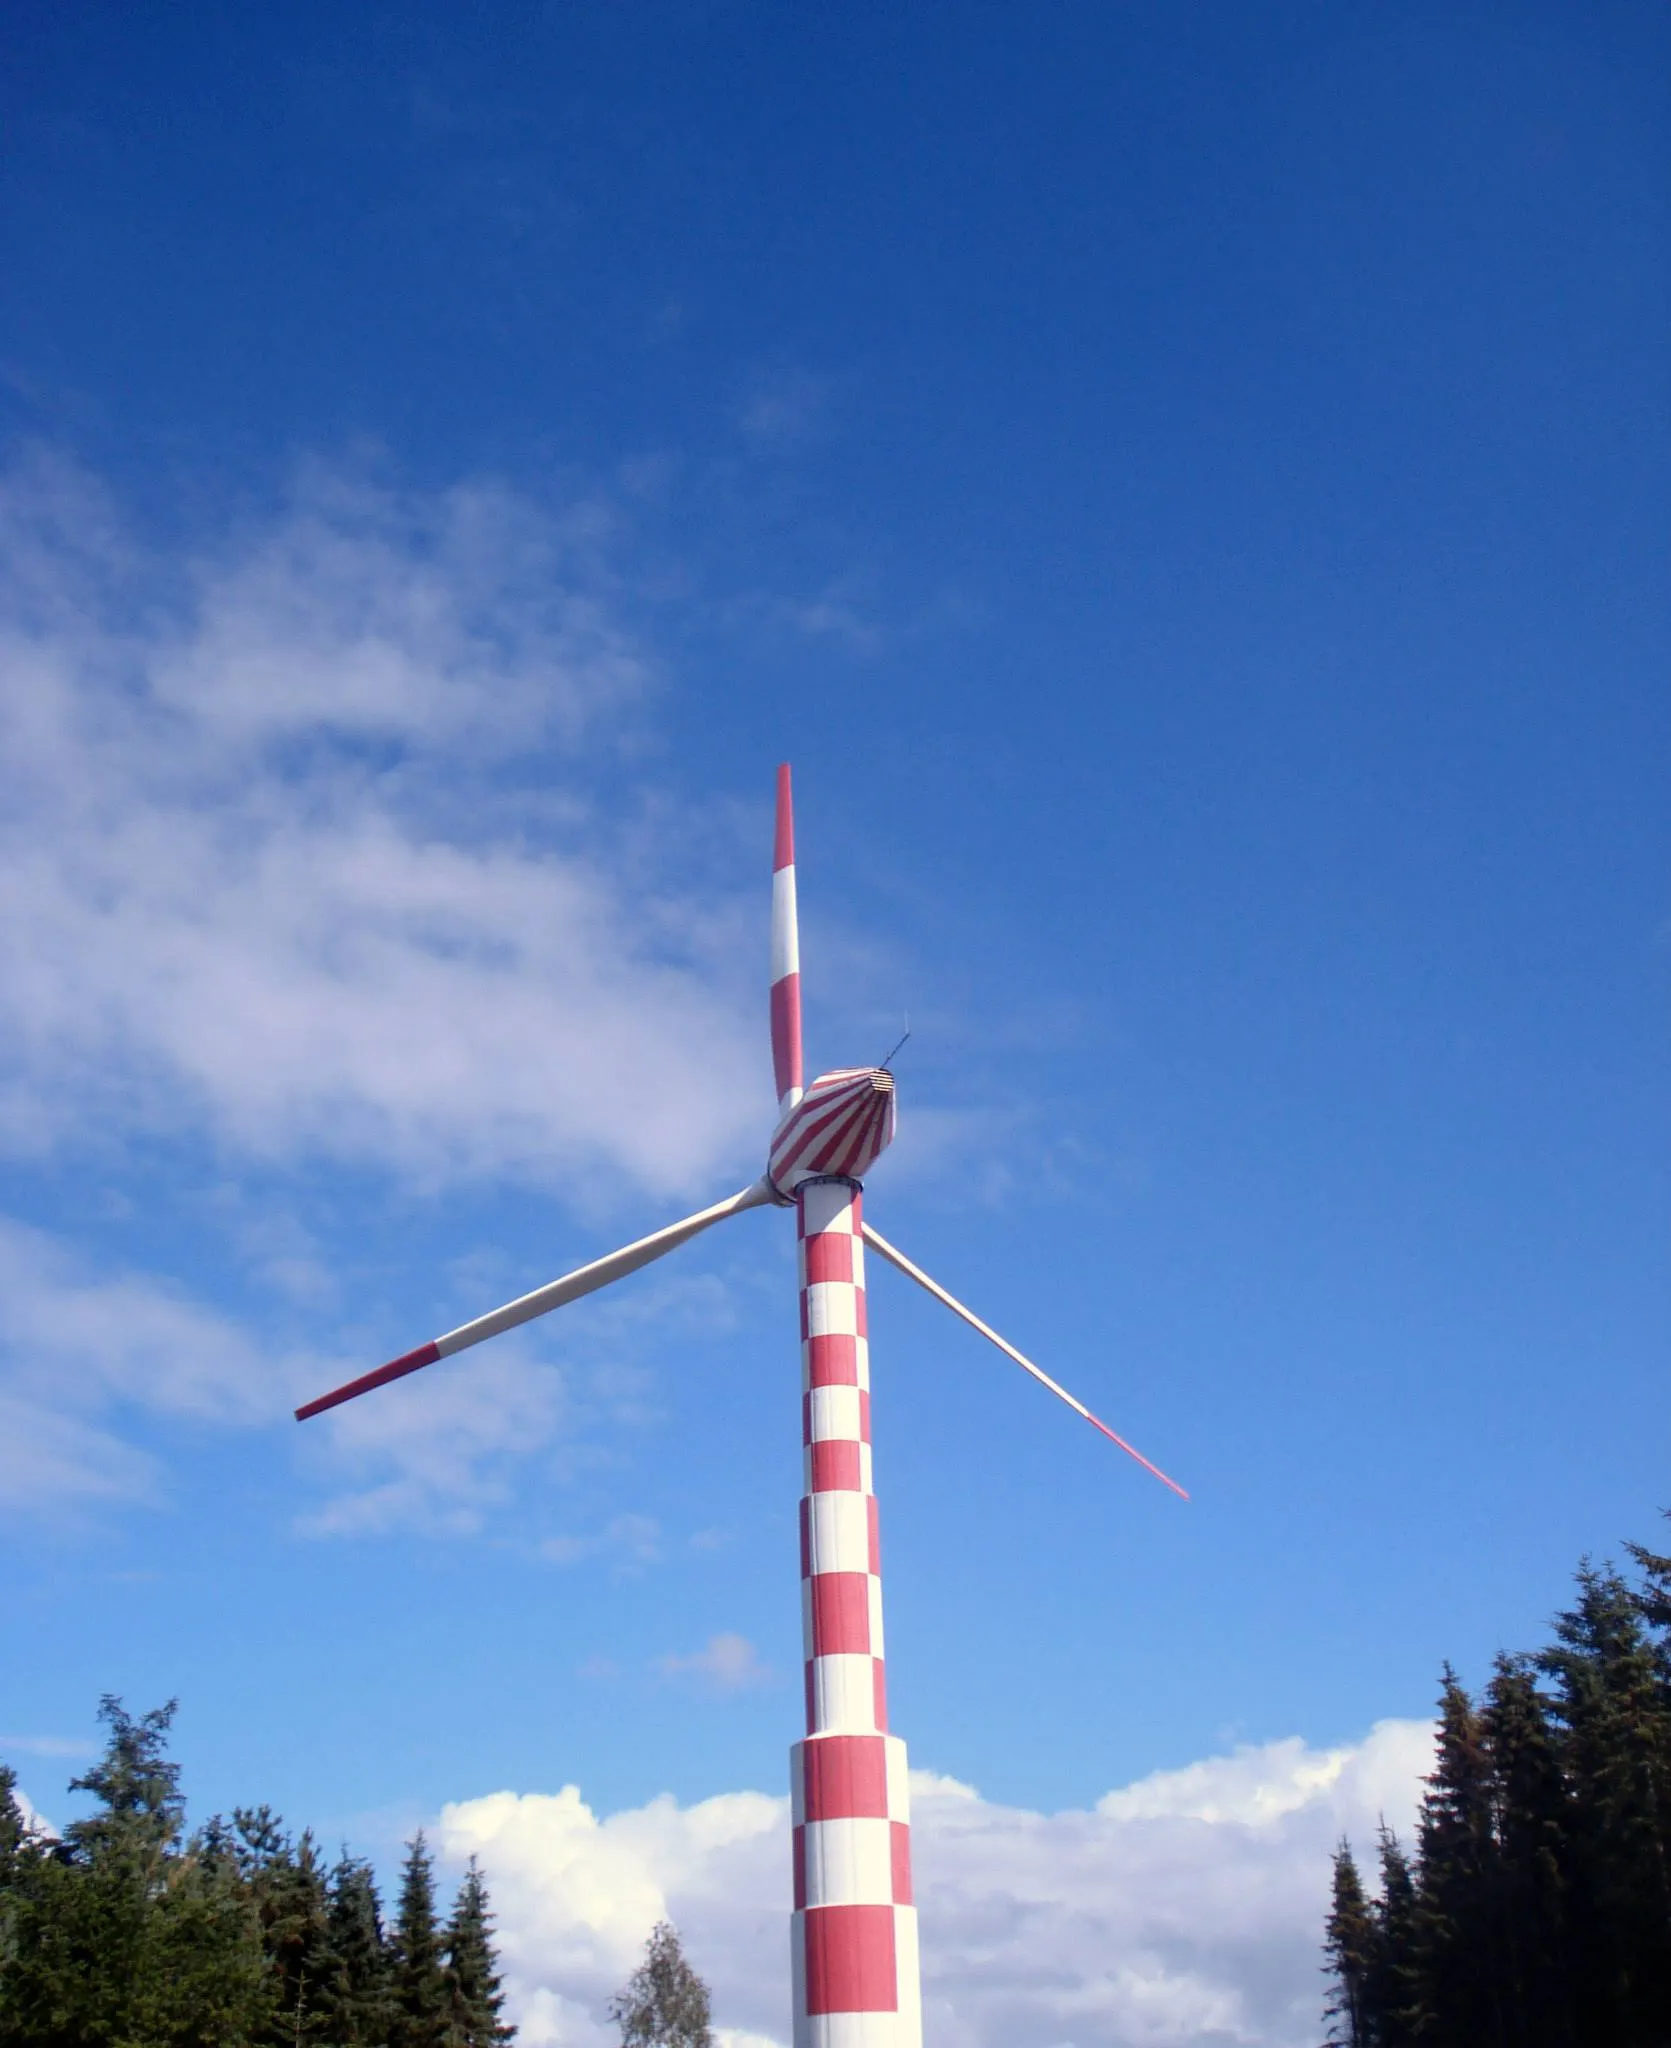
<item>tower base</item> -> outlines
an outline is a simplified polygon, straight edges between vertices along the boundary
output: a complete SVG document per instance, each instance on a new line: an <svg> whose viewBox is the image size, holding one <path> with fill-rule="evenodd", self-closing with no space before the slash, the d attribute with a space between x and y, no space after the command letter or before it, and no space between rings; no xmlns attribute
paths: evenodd
<svg viewBox="0 0 1671 2048"><path fill-rule="evenodd" d="M791 1753L794 1885L791 1943L794 2048L922 2048L917 1918L911 1891L906 1751L899 1737L866 1732L816 1734L793 1746Z"/></svg>

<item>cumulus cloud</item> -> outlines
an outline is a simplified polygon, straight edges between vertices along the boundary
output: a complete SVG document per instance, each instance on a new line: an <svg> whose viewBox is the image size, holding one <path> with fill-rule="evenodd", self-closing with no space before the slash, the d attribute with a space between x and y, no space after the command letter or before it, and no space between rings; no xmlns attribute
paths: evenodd
<svg viewBox="0 0 1671 2048"><path fill-rule="evenodd" d="M1158 1774L1111 1792L1090 1809L1047 1814L994 1804L963 1783L922 1771L912 1776L913 1839L922 1928L926 2035L945 2048L1311 2048L1320 2027L1319 1943L1332 1845L1343 1832L1365 1840L1381 1817L1407 1829L1433 1741L1428 1723L1384 1721L1358 1743L1318 1750L1293 1737ZM446 1807L439 1834L449 1860L480 1856L494 1893L514 2010L529 2048L605 2048L605 2003L635 1965L654 1921L671 1918L713 1992L722 2040L739 2048L787 2042L788 1801L753 1792L728 1793L685 1807L668 1797L600 1819L572 1785L555 1795L502 1792Z"/></svg>
<svg viewBox="0 0 1671 2048"><path fill-rule="evenodd" d="M174 559L147 555L85 476L39 460L0 485L0 1100L0 1140L41 1149L87 1133L194 1128L260 1159L349 1158L428 1178L495 1172L676 1193L702 1190L765 1114L758 1025L727 909L691 899L658 861L590 808L588 775L629 736L652 666L617 618L594 512L556 520L486 486L417 497L312 471L279 514Z"/></svg>

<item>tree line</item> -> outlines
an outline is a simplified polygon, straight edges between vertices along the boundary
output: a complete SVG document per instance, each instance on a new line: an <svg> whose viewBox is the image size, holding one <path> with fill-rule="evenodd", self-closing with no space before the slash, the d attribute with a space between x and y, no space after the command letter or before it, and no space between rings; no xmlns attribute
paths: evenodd
<svg viewBox="0 0 1671 2048"><path fill-rule="evenodd" d="M69 1789L93 1795L94 1810L53 1837L30 1823L17 1796L15 1773L0 1765L0 2041L8 2048L495 2048L515 2035L500 2016L503 2003L488 1896L472 1862L444 1920L439 1913L431 1857L421 1832L408 1844L395 1915L386 1925L371 1867L345 1851L329 1866L311 1832L293 1838L267 1806L239 1809L187 1835L178 1766L166 1754L174 1704L135 1717L109 1695L100 1708L109 1737L101 1760Z"/></svg>
<svg viewBox="0 0 1671 2048"><path fill-rule="evenodd" d="M1366 1888L1349 1842L1338 1847L1325 1943L1330 2048L1667 2048L1671 2041L1671 1558L1632 1544L1633 1581L1611 1566L1580 1565L1573 1605L1555 1618L1552 1641L1540 1651L1498 1657L1482 1696L1471 1696L1448 1665L1443 1671L1435 1757L1409 1847L1381 1825L1374 1890Z"/></svg>

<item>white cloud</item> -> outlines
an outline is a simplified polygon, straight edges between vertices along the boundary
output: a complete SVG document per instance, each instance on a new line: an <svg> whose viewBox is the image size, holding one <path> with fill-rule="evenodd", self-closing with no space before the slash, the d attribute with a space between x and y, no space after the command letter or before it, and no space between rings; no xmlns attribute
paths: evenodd
<svg viewBox="0 0 1671 2048"><path fill-rule="evenodd" d="M730 910L664 881L678 869L590 807L581 766L614 758L648 686L649 664L616 619L591 513L556 522L485 486L421 498L309 473L283 512L179 563L146 557L84 477L39 461L0 486L0 1047L0 1134L19 1147L153 1127L191 1128L262 1159L353 1158L419 1177L516 1173L577 1185L707 1194L721 1165L744 1156L767 1112L761 1033Z"/></svg>
<svg viewBox="0 0 1671 2048"><path fill-rule="evenodd" d="M768 1681L772 1674L759 1660L755 1648L746 1638L734 1633L721 1633L712 1637L700 1651L684 1655L670 1654L659 1660L659 1669L665 1676L694 1678L713 1691L724 1693L739 1691Z"/></svg>
<svg viewBox="0 0 1671 2048"><path fill-rule="evenodd" d="M629 1513L614 1517L603 1529L590 1536L560 1536L547 1539L539 1545L540 1555L555 1564L566 1565L597 1557L609 1558L619 1572L639 1569L659 1561L661 1553L661 1529L655 1518Z"/></svg>
<svg viewBox="0 0 1671 2048"><path fill-rule="evenodd" d="M15 1753L51 1758L82 1758L96 1755L96 1746L85 1738L16 1735L0 1733L0 1753Z"/></svg>
<svg viewBox="0 0 1671 2048"><path fill-rule="evenodd" d="M118 1503L159 1504L167 1495L167 1476L159 1459L123 1440L122 1432L141 1414L210 1428L289 1427L292 1405L363 1369L363 1360L264 1350L237 1322L153 1276L102 1271L46 1233L0 1216L0 1509L52 1518ZM512 1338L472 1359L469 1372L436 1370L422 1389L401 1383L315 1421L295 1445L300 1456L334 1492L300 1519L305 1534L354 1536L413 1526L460 1533L474 1530L509 1491L509 1466L548 1447L570 1417L567 1383L561 1371L530 1356L527 1340Z"/></svg>
<svg viewBox="0 0 1671 2048"><path fill-rule="evenodd" d="M513 1340L484 1348L468 1361L468 1370L431 1368L422 1381L400 1381L378 1390L375 1397L346 1404L307 1425L325 1441L321 1462L326 1470L346 1469L362 1483L301 1516L300 1532L316 1536L379 1535L411 1526L441 1533L468 1534L480 1529L488 1511L509 1498L511 1465L550 1444L565 1423L568 1405L566 1381L558 1367L538 1362Z"/></svg>
<svg viewBox="0 0 1671 2048"><path fill-rule="evenodd" d="M555 1795L500 1793L445 1808L438 1832L444 1855L459 1862L477 1853L489 1875L507 1973L526 2048L599 2048L614 2037L604 2022L604 2006L640 1960L646 1937L657 1919L672 1917L684 1932L693 1961L715 1989L717 2019L781 2040L781 2013L773 2007L786 1979L787 1802L750 1792L725 1794L687 1808L664 1796L644 1807L599 1819L570 1785Z"/></svg>
<svg viewBox="0 0 1671 2048"><path fill-rule="evenodd" d="M112 1433L111 1418L137 1409L203 1425L247 1425L281 1413L301 1367L267 1358L232 1321L149 1276L98 1273L46 1233L0 1217L0 1507L55 1512L111 1501L156 1499L161 1486L156 1462Z"/></svg>
<svg viewBox="0 0 1671 2048"><path fill-rule="evenodd" d="M1319 1943L1332 1847L1342 1832L1367 1842L1380 1816L1407 1829L1432 1746L1428 1724L1386 1720L1360 1743L1316 1751L1297 1738L1246 1748L1113 1791L1092 1809L1049 1815L991 1804L969 1786L922 1771L913 1775L913 1843L922 1922L926 2035L947 2048L1307 2048L1319 2037ZM445 1808L439 1834L449 1860L480 1856L494 1896L514 2010L529 2048L605 2048L605 2002L632 1971L653 1922L670 1917L712 1990L722 2041L751 2048L787 2041L788 1800L735 1792L683 1807L668 1796L600 1820L571 1785L557 1795L498 1793Z"/></svg>

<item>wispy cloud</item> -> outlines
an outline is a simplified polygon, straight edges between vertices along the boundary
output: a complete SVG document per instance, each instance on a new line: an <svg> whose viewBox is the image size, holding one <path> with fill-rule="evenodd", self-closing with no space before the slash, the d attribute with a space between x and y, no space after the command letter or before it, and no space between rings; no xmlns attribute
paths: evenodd
<svg viewBox="0 0 1671 2048"><path fill-rule="evenodd" d="M1075 2041L1186 2048L1306 2048L1317 2039L1320 2008L1319 1943L1332 1845L1342 1832L1369 1837L1379 1816L1407 1828L1433 1739L1426 1723L1383 1721L1359 1743L1319 1751L1295 1739L1246 1748L1118 1789L1088 1809L1046 1814L996 1804L953 1779L913 1774L913 1839L925 1975L925 2034L945 2048L1056 2048ZM635 1964L654 1921L673 1919L733 2041L781 2044L789 2038L785 1924L789 1802L744 1791L682 1807L670 1796L600 1819L572 1785L555 1795L500 1793L446 1807L439 1830L448 1858L481 1857L494 1896L516 2014L529 2048L605 2048L605 2002Z"/></svg>
<svg viewBox="0 0 1671 2048"><path fill-rule="evenodd" d="M736 412L737 425L746 439L758 449L780 452L799 448L828 429L836 386L830 378L804 369L781 369L774 372L762 372L753 379Z"/></svg>
<svg viewBox="0 0 1671 2048"><path fill-rule="evenodd" d="M564 1535L545 1539L539 1546L540 1555L549 1561L563 1566L589 1559L606 1559L620 1572L638 1571L659 1561L661 1553L661 1528L655 1518L631 1513L616 1516L601 1530L589 1536Z"/></svg>
<svg viewBox="0 0 1671 2048"><path fill-rule="evenodd" d="M0 1754L13 1753L49 1758L78 1759L96 1754L96 1745L86 1738L18 1735L0 1733Z"/></svg>
<svg viewBox="0 0 1671 2048"><path fill-rule="evenodd" d="M560 1367L539 1361L513 1339L483 1350L468 1361L469 1370L433 1368L422 1385L404 1381L380 1389L376 1398L349 1403L308 1425L323 1439L317 1462L322 1477L344 1472L358 1482L298 1517L299 1532L316 1537L376 1536L400 1528L459 1535L474 1534L511 1495L513 1468L550 1446L565 1425L569 1406L567 1384Z"/></svg>
<svg viewBox="0 0 1671 2048"><path fill-rule="evenodd" d="M139 1418L163 1419L195 1429L284 1429L314 1502L297 1516L297 1532L312 1537L373 1537L401 1530L472 1536L514 1500L517 1474L532 1461L575 1460L596 1437L643 1427L659 1418L647 1375L633 1362L638 1347L665 1339L670 1326L723 1326L731 1313L723 1287L680 1278L641 1291L640 1298L588 1313L579 1363L546 1355L553 1333L520 1332L316 1418L302 1433L291 1429L291 1408L366 1369L350 1347L289 1350L257 1340L239 1321L156 1275L104 1270L55 1236L0 1216L0 1509L51 1521L121 1505L161 1506L169 1496L169 1474L160 1456L127 1440ZM619 1572L640 1571L660 1555L660 1527L646 1516L623 1512L594 1534L551 1538L544 1553L557 1563L598 1555Z"/></svg>
<svg viewBox="0 0 1671 2048"><path fill-rule="evenodd" d="M768 1682L773 1673L760 1662L755 1648L746 1638L732 1632L714 1635L702 1649L688 1654L669 1654L659 1659L657 1668L664 1677L691 1679L715 1693L733 1693Z"/></svg>
<svg viewBox="0 0 1671 2048"><path fill-rule="evenodd" d="M554 520L488 487L414 497L316 471L301 477L284 511L180 562L148 557L86 477L37 461L0 487L0 1054L0 1138L41 1149L87 1134L194 1128L260 1159L347 1158L430 1179L486 1173L614 1182L663 1194L708 1188L720 1162L749 1138L764 1092L756 1027L724 907L690 900L589 806L581 765L612 759L651 685L652 665L616 617L594 511Z"/></svg>
<svg viewBox="0 0 1671 2048"><path fill-rule="evenodd" d="M289 1387L299 1383L306 1365L268 1356L231 1320L149 1275L98 1272L59 1241L31 1227L0 1217L0 1508L55 1514L111 1502L155 1500L161 1494L161 1471L153 1458L124 1442L118 1432L121 1416L140 1410L199 1424L245 1427L283 1412Z"/></svg>

